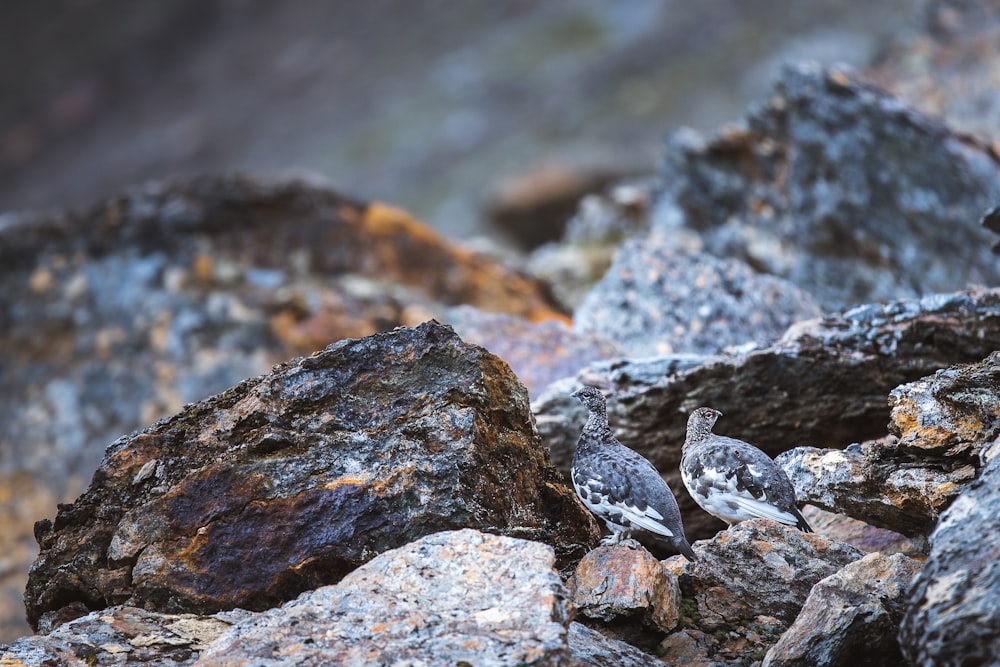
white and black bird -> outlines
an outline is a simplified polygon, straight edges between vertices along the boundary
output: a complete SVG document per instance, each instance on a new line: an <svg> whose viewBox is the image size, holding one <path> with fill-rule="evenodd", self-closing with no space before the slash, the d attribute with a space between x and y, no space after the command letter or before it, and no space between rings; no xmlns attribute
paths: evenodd
<svg viewBox="0 0 1000 667"><path fill-rule="evenodd" d="M697 504L707 512L731 525L752 518L764 518L796 527L805 532L813 532L797 507L793 487L784 471L767 454L746 442L712 433L712 429L721 413L711 408L701 407L693 411L688 420L685 442L682 448L680 470L683 483Z"/></svg>
<svg viewBox="0 0 1000 667"><path fill-rule="evenodd" d="M696 558L685 536L677 503L669 487L651 463L639 454L621 444L612 433L607 416L605 396L597 388L586 386L572 394L589 409L589 417L577 444L572 463L571 475L574 488L586 507L604 521L613 534L602 543L618 544L630 536L632 529L641 528L668 541L690 561Z"/></svg>

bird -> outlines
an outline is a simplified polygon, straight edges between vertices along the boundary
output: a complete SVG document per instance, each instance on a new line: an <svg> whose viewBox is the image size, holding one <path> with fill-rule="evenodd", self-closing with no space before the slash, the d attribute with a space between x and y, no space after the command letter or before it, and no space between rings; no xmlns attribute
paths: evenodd
<svg viewBox="0 0 1000 667"><path fill-rule="evenodd" d="M601 544L616 545L631 542L631 531L640 528L665 539L690 561L696 560L696 556L685 536L679 508L670 488L652 464L638 453L621 444L614 436L608 421L605 396L597 387L586 386L570 394L588 408L589 416L575 448L571 469L571 477L574 488L586 507L604 521L611 533Z"/></svg>
<svg viewBox="0 0 1000 667"><path fill-rule="evenodd" d="M796 506L794 489L783 469L761 450L746 442L712 433L712 429L722 413L712 408L698 407L689 416L680 465L681 478L690 495L703 510L731 525L752 518L765 518L795 527L804 532L814 532Z"/></svg>

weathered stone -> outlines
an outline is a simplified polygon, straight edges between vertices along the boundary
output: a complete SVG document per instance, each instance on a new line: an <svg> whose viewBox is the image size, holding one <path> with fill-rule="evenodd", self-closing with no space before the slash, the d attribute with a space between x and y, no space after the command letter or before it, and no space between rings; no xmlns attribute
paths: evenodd
<svg viewBox="0 0 1000 667"><path fill-rule="evenodd" d="M841 512L873 524L911 536L924 535L932 530L940 514L977 475L981 450L1000 435L1000 352L995 352L979 363L953 366L897 388L890 393L891 418L890 429L894 435L841 450L833 449L798 448L782 455L778 458L795 486L798 498L828 510Z"/></svg>
<svg viewBox="0 0 1000 667"><path fill-rule="evenodd" d="M663 632L670 632L677 624L680 593L676 578L647 550L639 548L601 546L588 553L580 562L568 585L572 601L577 610L585 616L607 622L622 618L637 617L647 624Z"/></svg>
<svg viewBox="0 0 1000 667"><path fill-rule="evenodd" d="M252 379L110 446L88 492L71 505L62 506L54 522L40 522L35 531L42 550L31 571L25 598L30 623L75 601L95 609L122 602L166 612L209 612L238 606L259 611L317 586L331 583L377 554L432 532L468 526L552 543L562 564L582 555L599 534L596 525L572 491L560 483L533 428L526 391L503 361L481 348L463 343L450 328L431 321L419 327L339 342L318 353L277 366L271 374Z"/></svg>
<svg viewBox="0 0 1000 667"><path fill-rule="evenodd" d="M727 631L752 622L755 617L763 615L771 616L788 625L795 619L814 584L864 555L851 546L771 521L754 519L739 523L708 540L698 542L698 561L682 563L679 580L683 598L693 598L697 604L697 621L693 626L708 632Z"/></svg>
<svg viewBox="0 0 1000 667"><path fill-rule="evenodd" d="M586 419L582 406L568 395L582 383L600 386L609 392L608 411L618 439L651 460L674 488L681 488L677 471L688 414L698 406L711 406L726 414L727 434L754 444L773 457L791 447L811 443L840 447L885 435L889 414L885 398L893 388L953 364L979 361L1000 347L1000 289L978 290L867 306L797 325L772 347L729 356L672 355L666 357L599 362L584 368L575 379L555 383L533 402L538 427L557 467L567 472L574 446ZM697 508L689 497L678 498L689 539L711 536L723 525ZM900 470L901 483L923 485L922 479L907 480L907 470Z"/></svg>
<svg viewBox="0 0 1000 667"><path fill-rule="evenodd" d="M608 637L577 622L573 622L569 624L568 639L572 667L607 667L612 665L616 667L646 667L650 665L661 664L657 658L625 642Z"/></svg>
<svg viewBox="0 0 1000 667"><path fill-rule="evenodd" d="M127 606L118 606L97 611L55 628L50 634L22 637L2 650L0 661L4 666L65 665L78 666L135 664L153 667L182 667L192 664L204 648L216 639L236 621L247 615L237 613L202 616L190 614L162 614Z"/></svg>
<svg viewBox="0 0 1000 667"><path fill-rule="evenodd" d="M904 656L916 667L929 667L943 665L1000 665L1000 560L1000 542L997 537L996 520L1000 510L1000 440L983 451L984 466L977 481L960 495L944 514L930 538L931 546L930 554L908 597L908 610L901 626L899 638Z"/></svg>
<svg viewBox="0 0 1000 667"><path fill-rule="evenodd" d="M801 512L815 532L825 537L849 544L866 553L882 552L886 554L901 553L908 556L926 555L921 552L926 543L924 540L914 540L894 531L877 527L845 515L826 511L812 505L804 505Z"/></svg>
<svg viewBox="0 0 1000 667"><path fill-rule="evenodd" d="M598 334L586 334L575 331L561 322L553 319L537 322L505 314L489 313L467 306L449 309L446 315L447 323L455 328L464 341L483 346L509 363L532 397L555 381L575 374L583 365L603 359L623 357L623 349L613 341Z"/></svg>
<svg viewBox="0 0 1000 667"><path fill-rule="evenodd" d="M345 577L340 583L303 594L295 600L229 629L203 653L196 664L206 667L265 662L270 665L392 664L505 665L564 665L568 661L567 630L569 615L562 583L553 568L555 560L551 547L534 542L466 530L438 533L380 555Z"/></svg>
<svg viewBox="0 0 1000 667"><path fill-rule="evenodd" d="M763 667L875 667L905 665L896 637L905 608L905 595L913 578L920 571L920 563L901 554L887 555L874 553L847 565L843 569L816 583L794 623L781 637L765 658Z"/></svg>
<svg viewBox="0 0 1000 667"><path fill-rule="evenodd" d="M667 148L662 172L663 196L654 207L653 226L668 236L678 228L698 230L709 254L740 259L761 272L785 278L814 295L826 309L962 289L969 284L1000 284L1000 268L989 249L995 238L978 224L981 214L1000 198L1000 160L995 153L908 107L898 100L840 70L825 70L815 65L792 65L781 71L771 100L750 113L745 123L706 141L690 132L674 135Z"/></svg>
<svg viewBox="0 0 1000 667"><path fill-rule="evenodd" d="M717 258L706 254L673 250L652 237L627 242L621 246L614 262L603 278L587 295L574 313L574 329L587 333L597 333L619 342L632 358L677 353L717 353L727 348L748 344L764 347L773 343L795 322L818 317L822 312L810 296L790 283L776 277L758 274L738 260Z"/></svg>

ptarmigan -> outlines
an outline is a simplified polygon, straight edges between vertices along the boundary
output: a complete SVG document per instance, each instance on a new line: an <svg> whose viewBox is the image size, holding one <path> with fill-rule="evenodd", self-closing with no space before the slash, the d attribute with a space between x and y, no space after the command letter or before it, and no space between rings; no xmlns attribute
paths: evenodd
<svg viewBox="0 0 1000 667"><path fill-rule="evenodd" d="M621 444L613 435L607 417L605 397L597 388L586 386L572 394L589 409L589 417L577 444L572 463L572 479L575 490L588 509L604 521L613 534L604 540L603 544L617 544L629 536L633 529L641 528L667 540L690 561L696 558L684 534L680 513L675 499L669 487L651 463L639 454Z"/></svg>
<svg viewBox="0 0 1000 667"><path fill-rule="evenodd" d="M701 508L731 525L750 518L766 518L809 532L813 531L796 506L794 490L785 472L765 453L746 442L712 433L712 428L722 413L710 408L702 407L693 411L688 420L686 438L682 450L680 469L682 480L689 493Z"/></svg>

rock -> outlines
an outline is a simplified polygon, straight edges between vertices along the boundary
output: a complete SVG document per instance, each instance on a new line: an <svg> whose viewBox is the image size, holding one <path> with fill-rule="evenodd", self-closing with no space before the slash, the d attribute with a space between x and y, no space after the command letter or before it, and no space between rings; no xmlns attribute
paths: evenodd
<svg viewBox="0 0 1000 667"><path fill-rule="evenodd" d="M897 532L877 527L845 515L826 511L812 505L805 505L802 509L802 514L817 533L825 537L849 544L866 553L880 552L886 554L900 553L912 557L925 555L921 550L924 545L924 541L911 539Z"/></svg>
<svg viewBox="0 0 1000 667"><path fill-rule="evenodd" d="M926 535L933 529L941 513L976 476L981 450L1000 436L1000 352L995 352L979 363L953 366L896 388L890 394L892 436L850 447L846 450L801 448L783 454L778 460L789 475L800 499L828 510L841 512L875 525L911 536Z"/></svg>
<svg viewBox="0 0 1000 667"><path fill-rule="evenodd" d="M204 667L266 662L271 665L387 664L562 665L568 663L567 630L569 616L564 589L554 567L555 557L551 548L538 543L466 530L438 533L382 554L345 577L338 585L323 587L229 629L204 652L196 664Z"/></svg>
<svg viewBox="0 0 1000 667"><path fill-rule="evenodd" d="M574 621L569 625L568 642L573 667L605 667L612 665L619 667L646 667L650 665L661 664L657 658L625 642L604 636L599 632Z"/></svg>
<svg viewBox="0 0 1000 667"><path fill-rule="evenodd" d="M977 481L966 489L944 513L930 538L931 548L929 557L908 595L907 611L902 623L899 639L903 654L910 664L920 667L944 665L997 665L1000 647L1000 557L996 532L996 518L1000 512L1000 444L995 441L983 454L984 466Z"/></svg>
<svg viewBox="0 0 1000 667"><path fill-rule="evenodd" d="M645 623L663 632L670 632L677 624L680 593L676 578L646 549L638 548L601 546L588 553L580 562L568 585L573 605L583 616L608 622L621 618L638 617Z"/></svg>
<svg viewBox="0 0 1000 667"><path fill-rule="evenodd" d="M1000 161L997 154L845 72L812 65L792 65L781 70L772 98L749 114L745 122L705 140L689 131L675 134L668 145L662 170L663 194L653 205L652 227L668 237L680 229L698 231L707 253L742 260L758 271L783 278L812 294L827 311L855 305L964 289L970 284L1000 284L1000 268L990 250L994 237L977 223L982 213L1000 198Z"/></svg>
<svg viewBox="0 0 1000 667"><path fill-rule="evenodd" d="M533 397L555 381L575 374L582 365L603 359L620 358L623 354L622 348L613 341L598 334L579 333L557 320L534 322L519 317L496 313L489 313L467 306L460 306L448 310L446 318L465 341L482 346L507 361Z"/></svg>
<svg viewBox="0 0 1000 667"><path fill-rule="evenodd" d="M574 313L574 329L586 333L596 333L619 342L632 358L679 353L713 354L733 345L756 344L763 347L774 343L793 322L819 317L821 310L809 295L782 279L756 273L740 261L716 258L711 255L674 250L650 238L623 243L611 267L602 279L587 295Z"/></svg>
<svg viewBox="0 0 1000 667"><path fill-rule="evenodd" d="M100 611L96 611L54 629L51 633L20 638L4 648L0 657L0 665L70 665L75 666L133 664L154 667L181 667L192 664L201 651L238 620L247 615L238 613L198 616L191 614L162 614L127 606L116 606Z"/></svg>
<svg viewBox="0 0 1000 667"><path fill-rule="evenodd" d="M768 652L763 667L848 667L906 665L895 638L905 609L905 596L912 580L920 570L920 563L901 554L887 555L873 553L847 565L837 572L816 583L794 623Z"/></svg>
<svg viewBox="0 0 1000 667"><path fill-rule="evenodd" d="M229 608L266 609L320 585L331 583L379 553L440 530L470 527L540 540L553 545L562 566L583 555L599 536L598 527L572 491L559 482L533 427L526 391L503 361L479 347L465 344L449 327L434 322L359 339L346 339L314 355L289 362L110 445L87 493L35 528L41 551L30 573L25 599L30 624L74 602L95 610L114 604L129 604L163 612L211 612Z"/></svg>
<svg viewBox="0 0 1000 667"><path fill-rule="evenodd" d="M567 472L573 449L585 421L584 410L568 394L582 384L598 385L609 393L608 410L617 438L649 459L674 488L680 488L678 467L688 414L698 406L711 406L725 413L726 434L754 444L773 457L790 448L812 442L833 448L884 436L889 415L885 397L898 385L913 381L951 364L977 362L1000 347L1000 289L980 290L865 306L794 326L779 342L769 348L729 356L683 355L599 362L582 369L575 379L554 383L533 402L538 428L556 466ZM678 499L689 539L699 539L713 534L724 525L704 513L686 495ZM872 520L872 524L907 533L899 528Z"/></svg>
<svg viewBox="0 0 1000 667"><path fill-rule="evenodd" d="M698 561L684 563L680 570L679 580L683 598L694 598L697 605L697 628L704 631L730 630L753 621L755 617L765 615L773 617L787 626L796 618L814 584L864 555L853 547L768 520L753 519L739 523L709 540L698 542Z"/></svg>

